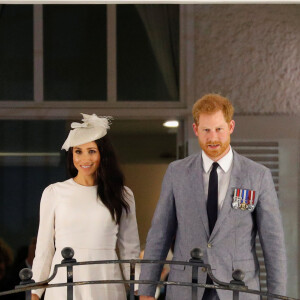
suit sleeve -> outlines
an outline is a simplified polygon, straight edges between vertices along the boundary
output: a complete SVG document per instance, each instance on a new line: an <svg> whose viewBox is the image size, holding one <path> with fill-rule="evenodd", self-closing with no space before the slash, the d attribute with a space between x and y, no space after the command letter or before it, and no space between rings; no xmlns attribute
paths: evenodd
<svg viewBox="0 0 300 300"><path fill-rule="evenodd" d="M286 295L287 270L286 251L285 249L284 234L277 196L270 170L267 168L262 176L260 194L257 204L256 215L259 236L263 252L267 275L267 282L268 292L276 294Z"/></svg>
<svg viewBox="0 0 300 300"><path fill-rule="evenodd" d="M120 257L120 259L126 260L131 259L138 259L140 252L140 245L137 225L135 204L134 197L132 192L129 188L125 188L127 195L127 202L130 208L127 215L125 211L124 211L121 218L120 223L117 243ZM130 276L130 268L129 264L122 265L123 273L126 279L129 280ZM140 269L138 265L136 265L136 278L138 278L140 273Z"/></svg>
<svg viewBox="0 0 300 300"><path fill-rule="evenodd" d="M150 229L147 238L144 259L163 260L166 258L173 239L176 233L177 225L176 211L173 191L172 182L172 163L167 170L163 180L160 198L156 208ZM163 265L153 264L142 264L140 280L147 280L158 281L162 270ZM140 284L139 293L141 295L145 295L154 297L156 288L156 285L152 284Z"/></svg>
<svg viewBox="0 0 300 300"><path fill-rule="evenodd" d="M55 250L54 240L55 236L55 217L54 212L55 208L54 201L54 194L53 187L49 186L44 190L41 201L40 208L40 220L36 247L35 256L33 263L32 269L33 273L33 279L37 282L43 281L47 279L50 275L50 271ZM32 293L37 294L40 298L43 293L45 289L38 289L36 290L32 290Z"/></svg>

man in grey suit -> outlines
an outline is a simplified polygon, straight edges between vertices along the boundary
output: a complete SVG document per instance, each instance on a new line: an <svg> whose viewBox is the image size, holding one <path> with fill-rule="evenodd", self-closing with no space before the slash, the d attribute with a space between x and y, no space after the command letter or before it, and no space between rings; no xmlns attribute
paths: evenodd
<svg viewBox="0 0 300 300"><path fill-rule="evenodd" d="M277 197L270 170L236 153L230 146L230 137L234 130L235 123L232 118L234 110L232 105L228 99L216 94L209 94L204 96L194 104L193 111L194 122L193 127L201 148L201 152L170 164L164 178L160 198L152 222L151 228L148 234L144 259L164 260L172 242L175 238L174 256L172 260L189 261L191 249L198 247L204 252L204 261L212 266L213 273L220 281L231 282L233 269L242 269L245 273L245 284L252 289L259 289L259 266L255 248L255 237L258 232L262 247L267 274L267 284L269 293L286 294L286 256L282 224ZM223 300L232 299L232 292L223 290L204 289L198 288L198 299L211 300ZM184 281L191 282L191 267L170 265L169 281ZM178 300L191 300L191 288L187 287L167 286L167 299ZM161 266L157 265L143 264L140 280L158 280L160 276ZM144 285L139 287L140 300L146 300L154 299L155 285ZM206 283L211 283L207 277L206 272L199 270L199 282ZM259 296L248 294L241 294L241 300L257 300Z"/></svg>

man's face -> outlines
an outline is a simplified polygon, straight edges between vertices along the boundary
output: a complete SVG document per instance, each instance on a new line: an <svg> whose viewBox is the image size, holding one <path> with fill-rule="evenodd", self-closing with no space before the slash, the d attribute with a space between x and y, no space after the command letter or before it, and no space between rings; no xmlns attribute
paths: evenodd
<svg viewBox="0 0 300 300"><path fill-rule="evenodd" d="M211 114L203 113L199 115L198 125L194 123L193 126L194 132L198 139L201 148L212 160L217 161L227 154L230 148L230 136L233 131L236 123L232 120L228 123L227 123L221 110Z"/></svg>

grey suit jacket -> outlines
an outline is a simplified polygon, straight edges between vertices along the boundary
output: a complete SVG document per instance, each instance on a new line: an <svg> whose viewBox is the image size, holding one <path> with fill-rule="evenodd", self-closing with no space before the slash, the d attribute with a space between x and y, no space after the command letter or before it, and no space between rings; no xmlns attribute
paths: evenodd
<svg viewBox="0 0 300 300"><path fill-rule="evenodd" d="M209 236L209 230L203 184L203 170L201 154L196 154L170 164L164 178L160 197L147 238L145 254L144 259L165 259L173 239L176 235L173 260L186 261L190 260L190 251L197 246L204 252L204 262L211 264L215 276L222 281L231 282L233 269L242 269L245 273L245 281L247 286L252 289L259 289L259 267L255 249L255 237L258 232L263 251L267 274L268 291L272 293L286 294L286 256L283 231L277 196L271 174L269 169L242 156L234 151L232 172L227 193L212 234ZM253 212L232 208L233 193L235 188L255 190L255 208ZM186 281L191 282L191 267L170 265L169 281ZM186 287L167 286L167 299L191 300L191 289ZM140 280L158 280L161 272L161 266L143 264ZM139 295L155 295L155 285L141 285L139 289ZM220 300L232 299L232 292L221 290L217 290ZM206 273L199 270L199 282L206 283ZM241 294L241 299L259 299L256 295ZM198 288L198 299L202 299L204 290Z"/></svg>

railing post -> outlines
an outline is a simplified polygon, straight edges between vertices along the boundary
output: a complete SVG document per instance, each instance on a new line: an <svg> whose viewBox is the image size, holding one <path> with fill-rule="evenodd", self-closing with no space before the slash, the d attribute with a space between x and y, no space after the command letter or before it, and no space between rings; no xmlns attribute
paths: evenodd
<svg viewBox="0 0 300 300"><path fill-rule="evenodd" d="M74 254L74 250L70 247L66 247L62 249L61 253L64 259L63 259L61 263L63 264L72 263L76 262L76 259L73 259ZM67 265L67 283L73 283L73 266L71 265ZM73 300L73 285L69 285L68 287L67 285L67 300Z"/></svg>
<svg viewBox="0 0 300 300"><path fill-rule="evenodd" d="M35 282L32 278L33 275L31 270L27 268L25 268L20 271L19 276L21 280L20 285L23 285L31 283L35 283ZM31 300L31 290L25 292L25 300Z"/></svg>
<svg viewBox="0 0 300 300"><path fill-rule="evenodd" d="M135 280L135 264L134 262L130 262L130 280ZM130 300L134 300L134 283L130 283Z"/></svg>
<svg viewBox="0 0 300 300"><path fill-rule="evenodd" d="M236 269L232 274L232 278L234 279L230 281L230 285L231 287L238 286L245 286L245 282L244 284L243 280L245 276L245 275L243 271L239 269ZM239 300L239 290L234 290L233 293L233 300Z"/></svg>
<svg viewBox="0 0 300 300"><path fill-rule="evenodd" d="M24 285L32 283L35 283L34 279L33 281L32 278L33 274L31 269L27 268L23 268L19 273L19 277L21 280L20 285ZM31 290L25 292L25 300L31 300Z"/></svg>
<svg viewBox="0 0 300 300"><path fill-rule="evenodd" d="M237 290L233 291L233 300L239 300L239 291L235 291Z"/></svg>
<svg viewBox="0 0 300 300"><path fill-rule="evenodd" d="M203 254L200 248L194 248L190 253L190 254L192 258L188 261L190 262L203 263L202 256L203 258ZM197 265L193 265L192 268L192 283L198 283L198 267ZM192 289L192 300L197 300L198 292L198 288L193 286Z"/></svg>

